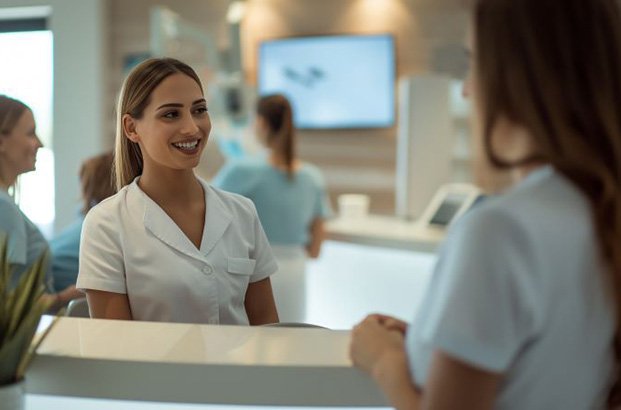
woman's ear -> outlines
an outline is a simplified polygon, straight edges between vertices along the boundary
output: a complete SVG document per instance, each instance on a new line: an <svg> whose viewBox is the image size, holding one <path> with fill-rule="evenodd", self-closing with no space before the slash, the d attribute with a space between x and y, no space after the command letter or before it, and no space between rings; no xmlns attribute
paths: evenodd
<svg viewBox="0 0 621 410"><path fill-rule="evenodd" d="M122 118L123 131L126 137L132 142L137 143L141 140L136 130L136 123L135 119L128 114L124 114Z"/></svg>

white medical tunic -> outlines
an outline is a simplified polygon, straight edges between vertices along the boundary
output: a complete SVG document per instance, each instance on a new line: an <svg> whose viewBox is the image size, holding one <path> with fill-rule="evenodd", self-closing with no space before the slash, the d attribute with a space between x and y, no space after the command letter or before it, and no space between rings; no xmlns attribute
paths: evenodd
<svg viewBox="0 0 621 410"><path fill-rule="evenodd" d="M79 273L77 287L81 289L90 289L127 294L133 320L218 324L248 324L244 301L248 284L265 279L277 270L276 263L252 202L244 197L216 189L201 180L204 189L206 208L204 228L200 249L195 246L167 214L139 188L136 180L89 211L84 222L81 241Z"/></svg>
<svg viewBox="0 0 621 410"><path fill-rule="evenodd" d="M588 201L574 185L551 168L545 167L532 173L514 189L497 199L488 200L467 214L452 228L444 245L431 283L416 320L407 332L406 343L412 377L419 386L425 386L434 351L442 351L473 366L503 375L495 409L600 409L609 388L614 356L612 348L615 320Z"/></svg>

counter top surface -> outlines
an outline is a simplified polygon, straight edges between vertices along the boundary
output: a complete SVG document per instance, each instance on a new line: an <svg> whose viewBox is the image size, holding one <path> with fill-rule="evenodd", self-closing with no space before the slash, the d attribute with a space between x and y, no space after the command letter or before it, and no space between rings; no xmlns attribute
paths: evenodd
<svg viewBox="0 0 621 410"><path fill-rule="evenodd" d="M204 325L194 324L104 320L78 318L61 318L38 350L38 354L82 358L157 362L257 366L317 366L350 367L351 363L348 357L349 332L324 329Z"/></svg>
<svg viewBox="0 0 621 410"><path fill-rule="evenodd" d="M444 229L435 229L424 225L418 221L410 221L395 217L378 215L368 215L363 217L349 218L340 217L328 221L326 225L327 232L330 239L363 244L426 252L434 252L445 237Z"/></svg>

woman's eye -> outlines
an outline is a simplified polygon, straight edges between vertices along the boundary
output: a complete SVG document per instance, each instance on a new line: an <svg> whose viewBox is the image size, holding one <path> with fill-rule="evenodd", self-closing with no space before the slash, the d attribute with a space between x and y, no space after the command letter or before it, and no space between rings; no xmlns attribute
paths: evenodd
<svg viewBox="0 0 621 410"><path fill-rule="evenodd" d="M178 117L178 113L175 111L171 111L162 115L162 117L169 119L173 119Z"/></svg>
<svg viewBox="0 0 621 410"><path fill-rule="evenodd" d="M207 113L208 111L207 107L199 107L195 109L195 114L197 114L199 115Z"/></svg>

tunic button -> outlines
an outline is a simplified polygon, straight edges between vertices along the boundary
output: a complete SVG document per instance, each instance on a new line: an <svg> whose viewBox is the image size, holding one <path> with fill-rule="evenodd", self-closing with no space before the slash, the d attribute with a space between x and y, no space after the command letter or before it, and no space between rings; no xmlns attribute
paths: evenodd
<svg viewBox="0 0 621 410"><path fill-rule="evenodd" d="M206 274L211 274L213 271L214 270L210 267L212 266L206 265L207 266L203 267L202 271Z"/></svg>

